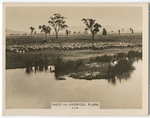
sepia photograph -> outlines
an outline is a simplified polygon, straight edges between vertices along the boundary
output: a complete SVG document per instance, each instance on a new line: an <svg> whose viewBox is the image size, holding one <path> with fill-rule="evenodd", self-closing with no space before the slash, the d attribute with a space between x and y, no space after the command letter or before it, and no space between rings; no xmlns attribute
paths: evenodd
<svg viewBox="0 0 150 118"><path fill-rule="evenodd" d="M145 3L121 4L122 6L115 4L106 5L99 2L99 6L95 4L79 4L66 4L48 3L47 5L39 3L18 4L12 3L5 3L3 6L3 30L4 43L3 46L4 57L3 92L3 108L11 110L24 109L28 110L35 109L39 110L41 109L54 110L59 109L82 110L86 109L113 110L117 109L124 110L130 109L139 111L147 108L147 111L141 112L140 113L148 114L148 87L148 80L147 67L142 65L148 65L147 59L144 61L148 45L148 21L144 18L148 16L148 12L144 14L144 10L148 10L148 4ZM142 91L146 89L147 94ZM143 101L147 102L146 106ZM147 98L142 97L147 95ZM146 82L147 85L143 86ZM115 115L118 112L114 112Z"/></svg>

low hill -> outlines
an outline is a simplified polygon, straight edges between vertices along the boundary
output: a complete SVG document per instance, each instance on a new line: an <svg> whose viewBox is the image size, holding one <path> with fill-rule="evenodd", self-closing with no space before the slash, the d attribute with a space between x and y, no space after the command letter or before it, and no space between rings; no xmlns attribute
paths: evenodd
<svg viewBox="0 0 150 118"><path fill-rule="evenodd" d="M19 31L7 29L5 31L6 35L13 34L29 34L29 32L21 31Z"/></svg>

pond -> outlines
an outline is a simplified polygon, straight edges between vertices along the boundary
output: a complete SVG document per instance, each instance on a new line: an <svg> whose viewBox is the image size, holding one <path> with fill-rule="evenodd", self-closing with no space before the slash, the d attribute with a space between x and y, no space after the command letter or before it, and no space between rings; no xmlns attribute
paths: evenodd
<svg viewBox="0 0 150 118"><path fill-rule="evenodd" d="M100 102L100 108L103 109L141 109L142 107L142 60L137 60L139 61L134 61L133 65L135 68L135 70L129 71L115 77L116 78L110 79L98 79L90 80L78 79L74 79L70 77L64 76L65 80L57 80L55 76L55 73L51 73L49 68L53 66L48 66L45 71L40 70L35 72L35 67L32 68L32 70L22 69L12 69L6 70L6 108L9 109L50 109L51 107L51 102Z"/></svg>

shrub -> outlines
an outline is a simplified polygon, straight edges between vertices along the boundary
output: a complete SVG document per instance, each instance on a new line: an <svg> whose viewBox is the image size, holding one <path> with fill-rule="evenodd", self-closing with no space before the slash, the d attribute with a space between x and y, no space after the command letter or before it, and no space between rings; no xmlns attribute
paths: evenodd
<svg viewBox="0 0 150 118"><path fill-rule="evenodd" d="M117 53L117 59L122 58L126 58L124 57L128 55L124 53Z"/></svg>
<svg viewBox="0 0 150 118"><path fill-rule="evenodd" d="M133 70L134 68L132 65L133 62L131 62L125 59L120 59L118 60L118 64L116 64L113 68L110 64L108 67L108 71L107 72L115 75L116 74L120 74L129 70Z"/></svg>
<svg viewBox="0 0 150 118"><path fill-rule="evenodd" d="M128 55L129 58L140 57L142 57L142 50L141 52L135 51L129 51L127 55Z"/></svg>

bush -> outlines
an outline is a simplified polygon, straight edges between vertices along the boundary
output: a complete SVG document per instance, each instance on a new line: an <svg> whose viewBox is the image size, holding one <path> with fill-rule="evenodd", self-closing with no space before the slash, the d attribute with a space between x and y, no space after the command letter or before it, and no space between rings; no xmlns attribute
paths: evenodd
<svg viewBox="0 0 150 118"><path fill-rule="evenodd" d="M128 54L122 53L117 53L117 59L121 58L125 58L127 55Z"/></svg>
<svg viewBox="0 0 150 118"><path fill-rule="evenodd" d="M111 73L115 75L118 74L123 74L121 73L125 72L129 70L133 70L134 68L132 65L133 62L131 62L125 59L120 59L118 60L118 64L116 64L113 68L110 64L108 67L108 71L106 72Z"/></svg>
<svg viewBox="0 0 150 118"><path fill-rule="evenodd" d="M129 58L140 57L142 57L142 50L141 52L135 51L129 51L127 55L128 55Z"/></svg>

